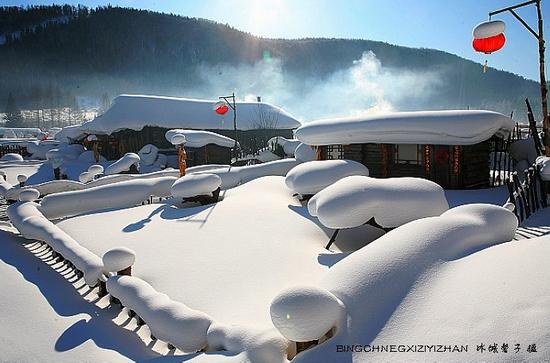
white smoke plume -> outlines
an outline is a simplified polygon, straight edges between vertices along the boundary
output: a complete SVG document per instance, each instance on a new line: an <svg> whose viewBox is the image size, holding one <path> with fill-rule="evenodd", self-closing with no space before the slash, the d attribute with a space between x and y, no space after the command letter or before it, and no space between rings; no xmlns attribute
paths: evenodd
<svg viewBox="0 0 550 363"><path fill-rule="evenodd" d="M211 98L215 95L225 95L235 91L238 98L242 100L255 100L257 96L261 96L262 100L281 107L303 121L329 117L362 114L370 114L393 111L421 109L442 82L438 72L418 72L383 67L373 52L368 51L363 53L361 58L353 62L349 68L339 70L322 79L310 77L303 78L285 72L281 61L277 59L262 60L253 65L226 66L203 66L199 71L201 86L184 92L186 96Z"/></svg>

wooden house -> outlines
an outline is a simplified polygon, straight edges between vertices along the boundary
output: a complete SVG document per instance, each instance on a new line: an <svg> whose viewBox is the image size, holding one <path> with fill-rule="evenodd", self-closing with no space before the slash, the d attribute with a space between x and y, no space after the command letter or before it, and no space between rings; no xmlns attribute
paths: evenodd
<svg viewBox="0 0 550 363"><path fill-rule="evenodd" d="M317 147L318 159L349 159L361 162L369 168L369 172L372 177L422 177L433 181L448 189L484 188L490 185L491 174L489 164L490 154L514 128L514 123L510 118L496 112L471 110L466 111L435 111L394 113L377 116L331 119L310 122L296 130L296 137L302 142Z"/></svg>
<svg viewBox="0 0 550 363"><path fill-rule="evenodd" d="M292 137L292 130L300 126L299 122L285 111L275 106L261 102L236 102L237 114L236 131L233 122L233 109L222 116L215 113L212 107L215 101L168 97L133 95L122 95L115 98L111 107L103 114L79 126L77 131L73 127L68 134L73 141L85 140L86 135L97 135L102 155L109 159L115 159L127 152L136 152L148 143L158 147L162 153L169 154L176 151L163 135L170 129L180 129L208 131L237 140L243 153L252 153L266 146L269 139L275 136ZM214 144L188 151L188 156L197 163L230 163L231 153L224 147Z"/></svg>

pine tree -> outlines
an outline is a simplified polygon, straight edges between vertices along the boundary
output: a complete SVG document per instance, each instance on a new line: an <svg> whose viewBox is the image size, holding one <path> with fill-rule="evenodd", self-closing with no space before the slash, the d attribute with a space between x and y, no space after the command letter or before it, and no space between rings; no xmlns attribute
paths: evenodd
<svg viewBox="0 0 550 363"><path fill-rule="evenodd" d="M6 121L5 123L5 127L10 127L14 128L23 126L23 120L21 112L17 106L15 99L11 91L8 96L6 107L6 113L5 117Z"/></svg>

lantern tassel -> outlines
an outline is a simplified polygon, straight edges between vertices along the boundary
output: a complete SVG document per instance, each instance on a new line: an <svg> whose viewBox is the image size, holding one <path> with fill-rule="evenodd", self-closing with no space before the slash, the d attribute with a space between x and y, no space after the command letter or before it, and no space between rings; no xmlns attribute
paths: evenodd
<svg viewBox="0 0 550 363"><path fill-rule="evenodd" d="M486 73L487 71L487 66L488 62L486 59L483 66L483 73Z"/></svg>

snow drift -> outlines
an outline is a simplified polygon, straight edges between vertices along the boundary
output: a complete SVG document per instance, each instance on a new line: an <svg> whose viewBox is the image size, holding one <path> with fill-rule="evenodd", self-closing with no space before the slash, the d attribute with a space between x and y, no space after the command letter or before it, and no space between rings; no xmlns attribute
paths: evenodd
<svg viewBox="0 0 550 363"><path fill-rule="evenodd" d="M170 190L172 185L176 179L175 177L158 177L160 178L131 180L127 181L94 187L78 191L63 192L49 195L43 198L41 204L40 208L43 214L49 219L55 219L72 216L87 212L113 208L125 208L135 206L146 200L151 196L162 197L170 196Z"/></svg>
<svg viewBox="0 0 550 363"><path fill-rule="evenodd" d="M362 164L351 160L324 160L322 161L311 161L300 164L289 171L286 176L285 182L288 188L299 194L306 195L315 194L328 186L345 177L354 175L369 176L369 169Z"/></svg>
<svg viewBox="0 0 550 363"><path fill-rule="evenodd" d="M216 174L204 173L199 174L191 174L183 176L174 182L171 188L171 195L178 198L189 198L201 195L208 195L210 194L220 187L222 182L220 177Z"/></svg>
<svg viewBox="0 0 550 363"><path fill-rule="evenodd" d="M185 147L198 148L203 147L209 144L214 144L223 147L233 148L235 145L235 140L225 136L217 134L213 132L196 130L173 129L165 132L165 138L170 142L172 142L172 137L176 135L185 135Z"/></svg>
<svg viewBox="0 0 550 363"><path fill-rule="evenodd" d="M386 320L409 292L413 285L433 268L449 261L454 261L473 252L501 243L510 241L514 236L517 225L517 220L513 213L502 207L485 204L470 204L451 209L439 216L419 219L397 228L338 262L327 271L319 283L319 287L336 296L345 306L346 317L340 321L336 335L328 341L298 355L294 361L299 362L329 362L350 358L336 353L335 344L347 344L351 341L364 341L367 345L375 338L376 332L386 324ZM312 298L307 305L300 307L306 312L317 309L317 303ZM291 305L296 298L304 300L300 294L295 298L284 293L277 299L287 298L287 304ZM311 319L323 320L324 316L316 316ZM322 322L309 322L311 326Z"/></svg>
<svg viewBox="0 0 550 363"><path fill-rule="evenodd" d="M128 171L131 167L133 165L139 166L140 158L138 154L134 153L126 153L120 158L105 169L105 175L117 174Z"/></svg>
<svg viewBox="0 0 550 363"><path fill-rule="evenodd" d="M337 229L358 227L373 218L380 225L387 228L399 226L416 219L440 215L449 208L443 188L434 182L425 179L408 177L379 179L363 176L349 176L338 181L315 195L308 203L308 210L311 215L317 216L322 224L328 227Z"/></svg>

